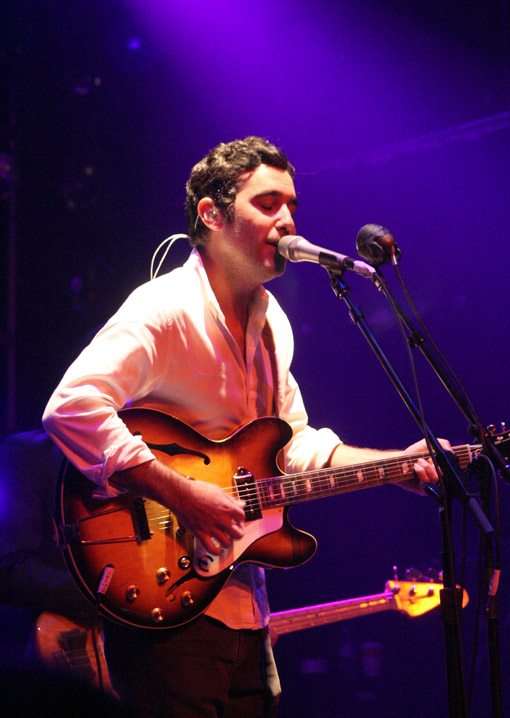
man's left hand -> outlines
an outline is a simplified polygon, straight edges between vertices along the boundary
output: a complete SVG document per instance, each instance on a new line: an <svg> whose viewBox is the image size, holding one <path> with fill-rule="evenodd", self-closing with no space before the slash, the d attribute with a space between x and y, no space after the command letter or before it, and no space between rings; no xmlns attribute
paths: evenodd
<svg viewBox="0 0 510 718"><path fill-rule="evenodd" d="M413 465L413 478L399 483L401 487L422 495L427 495L422 484L433 484L437 483L438 479L437 471L431 458L419 457ZM411 455L428 452L428 447L424 438L408 447L403 453ZM446 450L451 450L451 445L449 441L444 439L438 439L439 444Z"/></svg>

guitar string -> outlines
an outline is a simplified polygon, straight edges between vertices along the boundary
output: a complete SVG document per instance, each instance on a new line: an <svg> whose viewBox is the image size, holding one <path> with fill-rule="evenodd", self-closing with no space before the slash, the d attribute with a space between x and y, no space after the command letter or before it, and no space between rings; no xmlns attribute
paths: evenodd
<svg viewBox="0 0 510 718"><path fill-rule="evenodd" d="M320 625L325 625L342 619L338 618L347 614L357 615L360 609L374 613L391 608L388 604L394 601L394 594L390 591L361 600L346 601L345 605L327 605L312 608L306 607L285 612L272 614L270 620L271 626L278 632L289 632L293 630ZM431 585L426 583L427 588ZM418 595L418 599L423 598Z"/></svg>
<svg viewBox="0 0 510 718"><path fill-rule="evenodd" d="M367 488L376 486L386 483L395 483L406 480L406 476L401 469L401 465L409 462L403 461L406 457L401 455L388 460L379 461L347 467L334 467L330 470L322 469L311 471L298 475L284 475L277 477L262 478L243 490L243 497L253 501L261 499L262 508L278 505L279 500L285 499L281 505L289 504L293 499L301 501L349 491L354 487L359 488ZM462 458L469 458L469 446L457 447L456 454L465 454ZM374 476L366 475L381 465L386 465L385 471ZM230 486L223 489L226 493L237 496L239 492L236 486ZM282 492L282 482L292 486L293 490L291 495L285 494L285 487ZM425 454L409 455L415 460L420 456L429 456ZM335 478L335 473L344 475ZM397 464L393 469L388 465ZM360 477L360 467L364 468ZM393 470L398 467L398 471Z"/></svg>
<svg viewBox="0 0 510 718"><path fill-rule="evenodd" d="M286 474L279 476L256 479L254 483L242 488L242 496L248 502L260 502L262 508L267 508L287 505L295 501L304 501L352 491L355 488L369 488L389 483L398 483L407 479L411 471L405 472L401 468L412 460L413 464L418 458L430 456L427 451L419 454L403 455L346 467L331 467L331 469L318 469L294 475ZM470 458L472 446L464 445L453 449L461 464ZM223 488L224 493L237 497L239 493L238 486L228 486ZM157 521L162 519L167 524L167 514L150 515L150 520ZM150 502L149 506L167 510L156 502Z"/></svg>

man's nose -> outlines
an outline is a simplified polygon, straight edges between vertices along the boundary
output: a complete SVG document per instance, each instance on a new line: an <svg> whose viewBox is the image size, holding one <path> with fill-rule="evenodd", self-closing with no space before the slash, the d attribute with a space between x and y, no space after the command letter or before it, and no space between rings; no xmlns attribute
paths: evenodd
<svg viewBox="0 0 510 718"><path fill-rule="evenodd" d="M276 226L279 231L283 231L284 235L295 234L295 225L293 217L288 207L285 205L281 208L276 224Z"/></svg>

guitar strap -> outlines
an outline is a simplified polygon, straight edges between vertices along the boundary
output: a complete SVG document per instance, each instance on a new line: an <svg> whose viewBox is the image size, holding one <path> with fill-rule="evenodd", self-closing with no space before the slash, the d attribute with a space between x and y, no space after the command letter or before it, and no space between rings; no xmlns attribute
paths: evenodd
<svg viewBox="0 0 510 718"><path fill-rule="evenodd" d="M272 330L267 320L262 331L262 339L269 356L273 382L272 415L277 417L277 403L276 399L278 391L278 373L276 359L276 354L274 338Z"/></svg>

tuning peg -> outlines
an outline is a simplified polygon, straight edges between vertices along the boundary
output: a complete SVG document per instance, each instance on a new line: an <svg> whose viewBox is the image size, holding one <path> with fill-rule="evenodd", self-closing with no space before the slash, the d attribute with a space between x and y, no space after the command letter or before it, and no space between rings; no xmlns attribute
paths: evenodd
<svg viewBox="0 0 510 718"><path fill-rule="evenodd" d="M405 575L405 579L408 581L418 580L422 579L423 575L423 574L419 569L411 567L406 570Z"/></svg>
<svg viewBox="0 0 510 718"><path fill-rule="evenodd" d="M494 424L490 424L485 428L487 428L487 432L492 436L496 435L498 432L498 427ZM502 421L501 420L500 425L499 432L506 432L507 430L506 422Z"/></svg>
<svg viewBox="0 0 510 718"><path fill-rule="evenodd" d="M428 568L424 573L423 575L423 579L431 583L436 583L440 582L440 572L437 570L432 568Z"/></svg>
<svg viewBox="0 0 510 718"><path fill-rule="evenodd" d="M394 565L393 568L393 577L395 581L397 581L399 580L398 575L398 570L396 565Z"/></svg>

